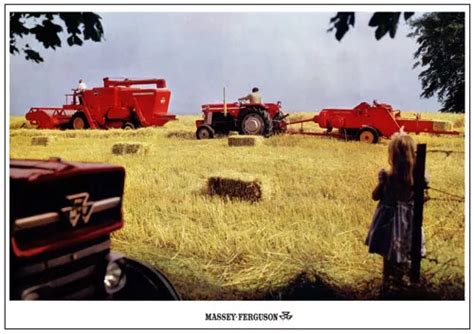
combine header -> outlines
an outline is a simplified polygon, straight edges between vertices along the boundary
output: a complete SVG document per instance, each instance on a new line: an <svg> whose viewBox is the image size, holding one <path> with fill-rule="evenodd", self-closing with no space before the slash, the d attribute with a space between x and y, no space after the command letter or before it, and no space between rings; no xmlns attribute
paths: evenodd
<svg viewBox="0 0 474 334"><path fill-rule="evenodd" d="M408 133L424 133L454 135L459 135L459 132L451 130L452 126L451 122L426 120L422 120L420 114L417 114L415 119L402 118L400 111L393 110L392 106L385 104L380 104L375 101L372 106L365 102L361 103L352 109L324 109L313 117L308 119L287 122L287 125L302 124L306 122L314 122L327 131L323 132L309 132L302 130L287 130L288 133L322 136L330 136L348 139L353 139L370 143L375 143L379 141L380 137L388 138L401 129ZM332 129L338 129L338 133L332 133Z"/></svg>
<svg viewBox="0 0 474 334"><path fill-rule="evenodd" d="M162 126L171 120L175 120L176 116L168 114L168 110L171 93L166 87L165 79L121 80L112 80L108 78L103 78L104 86L86 90L81 93L66 94L66 104L61 107L34 107L27 112L26 119L33 125L41 129L65 129L69 128L76 129L83 129L87 128L98 129L116 128L131 129L152 126ZM150 88L134 87L138 85L156 85Z"/></svg>

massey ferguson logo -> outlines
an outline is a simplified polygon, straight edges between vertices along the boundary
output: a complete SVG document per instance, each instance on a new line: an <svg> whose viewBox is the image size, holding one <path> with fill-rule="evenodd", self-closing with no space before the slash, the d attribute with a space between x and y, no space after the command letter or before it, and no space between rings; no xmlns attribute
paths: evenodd
<svg viewBox="0 0 474 334"><path fill-rule="evenodd" d="M121 197L111 197L89 202L89 193L83 192L66 196L71 205L58 210L59 211L40 213L32 216L24 217L15 220L15 227L17 230L21 230L43 226L63 221L65 217L74 228L81 220L84 223L88 223L92 214L106 211L115 208L120 208L121 202Z"/></svg>
<svg viewBox="0 0 474 334"><path fill-rule="evenodd" d="M89 193L83 192L85 193L80 193L67 196L65 197L71 202L71 206L60 209L62 210L60 211L67 215L70 223L74 228L81 219L84 223L88 223L93 211L93 202L88 201L89 197Z"/></svg>
<svg viewBox="0 0 474 334"><path fill-rule="evenodd" d="M162 97L160 101L162 105L163 104L167 101L166 100L165 97Z"/></svg>

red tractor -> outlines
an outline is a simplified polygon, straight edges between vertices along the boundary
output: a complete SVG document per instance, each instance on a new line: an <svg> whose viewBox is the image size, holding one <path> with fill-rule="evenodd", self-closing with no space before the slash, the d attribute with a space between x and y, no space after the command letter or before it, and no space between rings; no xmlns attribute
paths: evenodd
<svg viewBox="0 0 474 334"><path fill-rule="evenodd" d="M104 86L86 90L82 93L66 94L66 104L61 107L34 107L27 112L26 119L33 125L41 129L65 128L80 129L90 128L97 129L117 128L130 129L152 126L162 126L170 120L175 120L176 116L168 114L168 110L171 94L170 90L166 88L166 83L165 79L121 80L112 80L108 78L103 78ZM133 87L137 85L155 85L149 88Z"/></svg>
<svg viewBox="0 0 474 334"><path fill-rule="evenodd" d="M287 116L281 110L281 102L256 104L244 103L240 100L234 103L210 104L202 105L202 109L204 120L196 120L196 135L197 139L207 139L212 138L217 134L227 134L231 131L237 131L241 134L271 136L273 133L284 132L286 124L283 119Z"/></svg>
<svg viewBox="0 0 474 334"><path fill-rule="evenodd" d="M122 228L124 223L122 208L125 173L123 167L92 163L76 163L66 162L59 159L48 160L10 160L10 300L175 300L181 299L168 279L156 268L111 250L111 233Z"/></svg>
<svg viewBox="0 0 474 334"><path fill-rule="evenodd" d="M323 109L312 118L290 122L286 123L289 125L310 122L315 122L322 128L326 129L325 133L315 132L293 131L289 133L300 133L309 135L326 136L331 136L349 139L354 139L365 142L372 143L378 142L381 137L389 138L392 135L402 129L408 133L422 133L457 135L460 133L451 129L451 123L443 121L423 120L418 113L415 119L402 118L400 111L394 110L391 105L374 102L372 106L364 101L352 109ZM333 129L339 129L336 134L331 133Z"/></svg>

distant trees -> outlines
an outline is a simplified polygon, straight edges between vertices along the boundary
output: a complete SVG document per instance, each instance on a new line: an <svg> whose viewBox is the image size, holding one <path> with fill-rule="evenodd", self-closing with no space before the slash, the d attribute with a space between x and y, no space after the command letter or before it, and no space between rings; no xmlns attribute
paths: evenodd
<svg viewBox="0 0 474 334"><path fill-rule="evenodd" d="M442 105L441 111L465 113L465 68L464 64L465 58L465 15L461 12L435 12L424 14L420 18L410 19L414 12L404 12L403 17L413 30L408 36L414 38L419 46L414 55L415 63L414 68L419 66L423 69L419 76L422 86L422 92L421 97L428 98L436 94ZM375 38L379 40L388 33L391 38L395 37L402 12L375 12L369 22L369 26L376 27ZM335 31L335 38L340 41L351 27L355 27L355 12L339 12L330 20L331 26L328 31Z"/></svg>
<svg viewBox="0 0 474 334"><path fill-rule="evenodd" d="M426 14L419 18L411 21L409 23L413 30L408 36L415 38L419 46L414 55L415 61L414 68L420 66L424 69L419 75L422 85L423 91L421 97L428 98L437 93L438 99L442 104L441 111L465 113L465 18L464 13L452 12L441 13L435 12Z"/></svg>
<svg viewBox="0 0 474 334"><path fill-rule="evenodd" d="M91 40L95 42L100 42L103 38L104 33L100 16L91 12L73 12L55 13L51 12L43 13L35 13L14 12L10 14L10 55L23 54L25 59L39 63L44 61L39 52L33 48L27 43L21 44L21 42L29 36L31 36L41 43L45 49L50 48L54 50L62 45L60 34L63 30L61 22L65 25L68 35L67 40L68 46L78 45L82 45L84 40Z"/></svg>

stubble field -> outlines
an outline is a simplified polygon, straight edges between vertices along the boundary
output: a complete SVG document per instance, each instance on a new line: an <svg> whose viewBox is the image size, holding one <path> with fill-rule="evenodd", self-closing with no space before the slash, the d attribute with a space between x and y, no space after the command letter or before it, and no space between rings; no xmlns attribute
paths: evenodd
<svg viewBox="0 0 474 334"><path fill-rule="evenodd" d="M161 128L147 128L136 130L102 130L62 131L21 128L23 117L12 117L10 121L10 158L44 158L59 156L66 160L104 162L124 166L127 172L124 202L125 227L113 235L113 249L148 262L159 268L168 276L184 299L376 299L381 282L381 257L367 253L364 242L376 204L370 197L379 169L387 166L387 141L372 145L340 140L292 135L275 136L264 140L262 145L254 147L228 147L226 138L199 141L194 138L194 120L199 116L180 116L178 121L172 122ZM464 295L464 203L451 196L431 191L432 200L426 202L424 216L427 256L422 262L422 285L418 290L422 299L462 299ZM416 142L428 144L427 170L431 178L431 187L464 197L465 136L444 136L414 135ZM208 177L228 171L266 177L272 183L273 196L257 203L233 201L207 196L203 191ZM115 156L111 152L112 145L118 142L144 142L150 148L146 155ZM424 118L451 120L457 130L464 131L464 115L429 113ZM32 136L48 136L55 139L47 146L31 146ZM309 113L295 116L313 116Z"/></svg>

